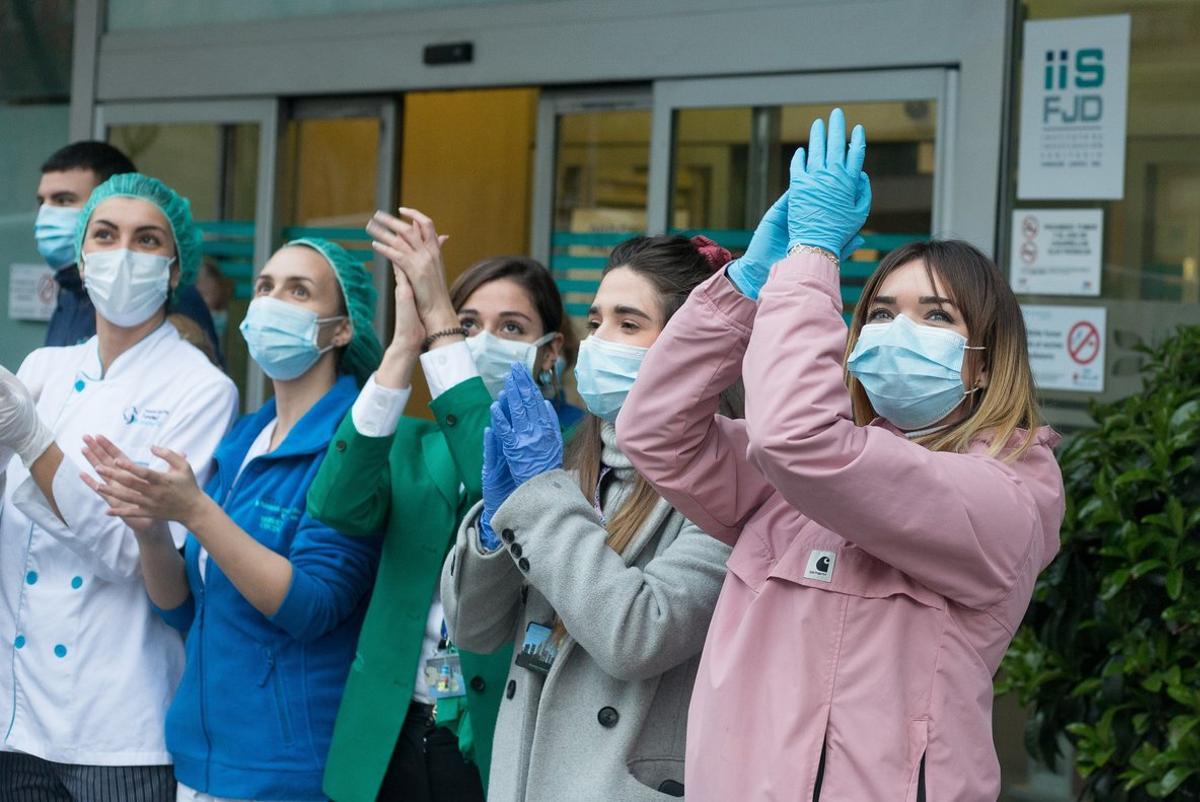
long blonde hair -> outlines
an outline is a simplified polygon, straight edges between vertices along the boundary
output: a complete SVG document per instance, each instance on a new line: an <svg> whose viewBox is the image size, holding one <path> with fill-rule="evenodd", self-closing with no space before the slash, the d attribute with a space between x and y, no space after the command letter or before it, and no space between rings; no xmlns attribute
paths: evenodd
<svg viewBox="0 0 1200 802"><path fill-rule="evenodd" d="M1042 423L1028 353L1026 330L1020 306L999 268L985 255L970 244L955 239L910 243L889 253L868 280L851 321L846 356L850 354L867 319L872 302L886 278L895 270L913 262L922 263L933 286L940 287L959 310L970 336L969 346L983 346L983 351L967 351L965 376L977 381L981 370L987 368L988 383L966 399L970 412L953 426L914 439L934 451L965 452L973 441L982 436L991 437L988 453L1014 462L1035 443L1036 429ZM846 376L856 423L863 426L878 417L862 385L847 372ZM1007 450L1014 433L1025 432L1017 448Z"/></svg>

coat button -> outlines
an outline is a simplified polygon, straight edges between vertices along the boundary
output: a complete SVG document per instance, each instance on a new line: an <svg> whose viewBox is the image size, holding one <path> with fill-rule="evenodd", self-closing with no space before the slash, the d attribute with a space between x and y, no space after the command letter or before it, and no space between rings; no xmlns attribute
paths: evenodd
<svg viewBox="0 0 1200 802"><path fill-rule="evenodd" d="M335 443L335 450L339 452L344 452L346 449L346 442L343 440L337 440Z"/></svg>
<svg viewBox="0 0 1200 802"><path fill-rule="evenodd" d="M514 541L515 537L513 530L507 528L502 530L501 535L502 540L508 543L512 543Z"/></svg>
<svg viewBox="0 0 1200 802"><path fill-rule="evenodd" d="M519 543L511 543L510 550L513 556L518 558L522 556L523 549Z"/></svg>
<svg viewBox="0 0 1200 802"><path fill-rule="evenodd" d="M470 685L471 689L481 694L486 688L486 682L481 676L475 675L470 681Z"/></svg>
<svg viewBox="0 0 1200 802"><path fill-rule="evenodd" d="M530 564L527 558L522 557L518 561L518 566L521 571L526 572L530 571Z"/></svg>
<svg viewBox="0 0 1200 802"><path fill-rule="evenodd" d="M452 414L448 414L445 419L445 422L448 427L453 427L457 424L458 420L456 416Z"/></svg>
<svg viewBox="0 0 1200 802"><path fill-rule="evenodd" d="M609 705L600 709L596 718L602 727L609 728L615 727L619 719L619 715L617 710Z"/></svg>
<svg viewBox="0 0 1200 802"><path fill-rule="evenodd" d="M507 684L506 690L505 694L507 699L511 699L514 697L516 688L515 680L510 680Z"/></svg>

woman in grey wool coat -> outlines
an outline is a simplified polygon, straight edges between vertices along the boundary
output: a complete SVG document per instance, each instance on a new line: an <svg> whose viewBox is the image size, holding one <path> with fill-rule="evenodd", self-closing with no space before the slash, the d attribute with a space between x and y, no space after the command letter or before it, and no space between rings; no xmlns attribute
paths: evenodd
<svg viewBox="0 0 1200 802"><path fill-rule="evenodd" d="M465 649L490 652L515 638L515 648L497 724L489 785L492 802L590 801L648 802L683 796L686 717L697 664L725 572L728 547L703 533L657 495L619 450L613 423L644 355L692 289L728 261L728 252L703 238L638 237L614 248L588 316L589 338L582 343L576 373L578 389L589 410L565 457L558 424L526 372L514 371L492 411L492 428L485 433L482 505L465 519L443 569L442 592L450 641Z"/></svg>

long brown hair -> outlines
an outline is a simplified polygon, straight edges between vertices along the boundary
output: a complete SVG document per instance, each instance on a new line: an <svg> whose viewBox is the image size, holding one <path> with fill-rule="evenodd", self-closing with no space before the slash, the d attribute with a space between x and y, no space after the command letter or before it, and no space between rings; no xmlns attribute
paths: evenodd
<svg viewBox="0 0 1200 802"><path fill-rule="evenodd" d="M724 265L729 259L729 253L707 239L665 235L651 237L641 236L624 241L614 248L602 273L602 277L618 267L628 268L651 283L656 291L664 325L683 304L692 290ZM597 500L603 445L601 439L602 420L589 413L573 435L565 460L566 468L578 471L579 485L586 498ZM650 484L638 473L631 493L606 523L608 545L618 553L623 553L649 517L659 497Z"/></svg>
<svg viewBox="0 0 1200 802"><path fill-rule="evenodd" d="M996 457L1006 450L1014 432L1025 431L1020 445L1003 456L1008 461L1019 459L1033 444L1041 420L1029 358L1024 320L1017 299L996 264L972 245L957 239L910 243L887 254L868 281L852 318L846 353L848 358L867 319L873 299L890 273L915 261L924 266L932 286L940 287L959 310L970 336L968 345L984 347L983 351L967 351L966 376L977 381L981 370L986 368L989 382L968 397L969 412L962 420L947 428L914 439L934 451L965 452L973 440L981 436L991 436L989 453ZM877 416L862 385L847 372L846 376L856 423L864 426Z"/></svg>

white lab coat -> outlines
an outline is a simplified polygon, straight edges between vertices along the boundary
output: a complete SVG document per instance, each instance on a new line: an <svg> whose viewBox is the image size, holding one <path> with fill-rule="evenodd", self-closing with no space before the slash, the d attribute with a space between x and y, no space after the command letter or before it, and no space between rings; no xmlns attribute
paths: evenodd
<svg viewBox="0 0 1200 802"><path fill-rule="evenodd" d="M148 449L158 444L185 453L202 484L211 470L211 455L237 413L236 386L166 323L113 362L106 374L101 371L96 337L78 346L39 349L28 356L17 374L35 396L40 417L52 429L66 458L54 479L54 494L66 524L57 518L17 457L7 464L7 488L0 511L0 750L25 752L54 762L111 766L160 765L172 762L164 741L165 716L185 664L182 638L152 610L142 579L135 536L80 479L80 471L92 472L81 452L83 434L105 434L135 462L163 467ZM171 525L178 543L183 543L184 529Z"/></svg>

